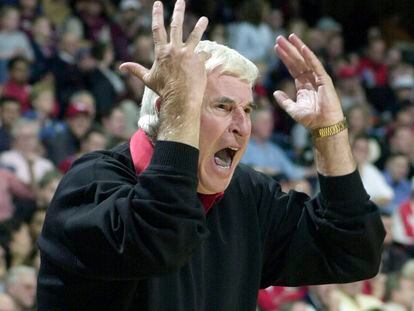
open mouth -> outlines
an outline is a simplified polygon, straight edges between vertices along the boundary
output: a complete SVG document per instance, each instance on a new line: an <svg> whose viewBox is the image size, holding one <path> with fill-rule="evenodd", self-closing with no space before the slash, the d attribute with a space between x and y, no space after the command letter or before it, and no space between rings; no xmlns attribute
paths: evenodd
<svg viewBox="0 0 414 311"><path fill-rule="evenodd" d="M222 149L215 153L214 156L214 161L217 166L227 169L231 167L233 160L234 157L238 150L238 148L232 147L228 147L223 149Z"/></svg>

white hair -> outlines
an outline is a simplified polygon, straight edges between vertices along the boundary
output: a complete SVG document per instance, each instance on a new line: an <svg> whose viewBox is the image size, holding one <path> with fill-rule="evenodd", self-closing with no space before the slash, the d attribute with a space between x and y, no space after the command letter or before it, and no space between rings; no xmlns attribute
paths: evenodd
<svg viewBox="0 0 414 311"><path fill-rule="evenodd" d="M15 139L19 136L23 129L27 127L31 128L31 132L35 133L37 137L38 136L40 129L40 127L38 121L33 120L25 118L20 118L13 124L11 132L11 136Z"/></svg>
<svg viewBox="0 0 414 311"><path fill-rule="evenodd" d="M234 50L230 48L212 41L204 40L206 41L200 41L195 50L197 53L202 51L210 53L211 57L206 61L205 66L207 74L214 70L215 68L220 67L221 73L228 74L248 82L251 87L252 87L258 75L258 70L255 64ZM152 139L156 139L159 123L158 114L155 105L156 100L160 96L146 86L145 88L141 104L140 117L138 123L138 127L144 130Z"/></svg>
<svg viewBox="0 0 414 311"><path fill-rule="evenodd" d="M27 266L21 265L10 268L6 276L5 281L6 286L17 283L20 281L22 276L26 275L30 275L36 278L36 272L35 268Z"/></svg>

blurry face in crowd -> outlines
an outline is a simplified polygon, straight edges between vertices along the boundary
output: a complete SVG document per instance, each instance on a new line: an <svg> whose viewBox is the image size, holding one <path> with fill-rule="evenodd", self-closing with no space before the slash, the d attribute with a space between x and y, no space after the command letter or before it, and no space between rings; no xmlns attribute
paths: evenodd
<svg viewBox="0 0 414 311"><path fill-rule="evenodd" d="M391 145L391 148L393 152L400 152L404 154L409 155L411 148L413 144L413 132L407 127L400 127L402 128L397 128L395 132L390 141Z"/></svg>
<svg viewBox="0 0 414 311"><path fill-rule="evenodd" d="M377 40L372 41L369 47L369 55L370 59L376 63L380 63L384 62L385 54L385 42L382 40L379 39Z"/></svg>
<svg viewBox="0 0 414 311"><path fill-rule="evenodd" d="M79 138L83 137L86 133L91 127L92 123L92 117L87 114L83 113L79 113L78 115L74 116L71 117L67 119L67 122L71 130L75 136Z"/></svg>
<svg viewBox="0 0 414 311"><path fill-rule="evenodd" d="M341 56L343 54L344 44L343 39L341 36L337 35L338 36L335 36L330 40L328 45L327 48L329 56L333 58L337 58Z"/></svg>
<svg viewBox="0 0 414 311"><path fill-rule="evenodd" d="M25 309L33 307L35 302L36 288L36 278L34 274L28 273L26 274L22 274L19 279L14 283L9 285L8 289L8 293L14 298L18 305Z"/></svg>
<svg viewBox="0 0 414 311"><path fill-rule="evenodd" d="M348 118L349 129L354 133L360 133L364 131L367 125L367 122L366 117L362 109L355 108L350 111Z"/></svg>
<svg viewBox="0 0 414 311"><path fill-rule="evenodd" d="M44 187L38 190L38 195L37 199L38 201L38 205L42 207L48 207L52 199L60 181L60 178L56 178L52 180Z"/></svg>
<svg viewBox="0 0 414 311"><path fill-rule="evenodd" d="M63 35L60 45L60 48L67 53L74 57L75 57L76 54L79 48L79 41L78 37L74 34L68 32Z"/></svg>
<svg viewBox="0 0 414 311"><path fill-rule="evenodd" d="M81 149L83 153L87 153L99 150L105 150L107 145L107 140L105 136L98 132L94 132L90 134L89 134L88 138L82 143L82 145Z"/></svg>
<svg viewBox="0 0 414 311"><path fill-rule="evenodd" d="M32 104L38 112L40 112L42 115L49 116L52 114L54 106L54 100L55 100L53 92L50 90L43 90L43 91L39 93L37 97L33 100Z"/></svg>
<svg viewBox="0 0 414 311"><path fill-rule="evenodd" d="M34 153L38 152L39 142L37 129L38 128L31 124L24 124L18 131L17 135L14 140L13 145L16 150L18 150L23 153Z"/></svg>
<svg viewBox="0 0 414 311"><path fill-rule="evenodd" d="M392 298L393 301L406 307L408 309L406 310L411 310L414 304L414 281L403 277L400 280L400 288L393 291Z"/></svg>
<svg viewBox="0 0 414 311"><path fill-rule="evenodd" d="M31 221L30 226L30 231L33 243L34 242L36 242L38 237L39 237L42 229L46 213L46 211L42 209L37 209L39 210L36 210Z"/></svg>
<svg viewBox="0 0 414 311"><path fill-rule="evenodd" d="M37 0L20 0L19 3L22 8L29 9L35 9L37 5Z"/></svg>
<svg viewBox="0 0 414 311"><path fill-rule="evenodd" d="M10 79L17 83L22 84L24 84L28 82L29 76L29 65L24 61L19 61L14 64L10 71Z"/></svg>
<svg viewBox="0 0 414 311"><path fill-rule="evenodd" d="M251 124L250 117L251 107L253 100L252 90L248 83L232 76L221 74L217 68L211 72L207 78L207 84L201 114L199 147L200 151L199 157L198 172L199 179L198 192L206 194L218 193L224 191L229 184L237 165L245 151L251 132Z"/></svg>
<svg viewBox="0 0 414 311"><path fill-rule="evenodd" d="M369 141L366 139L359 138L353 143L352 150L355 159L358 165L360 165L364 164L368 161L369 157Z"/></svg>
<svg viewBox="0 0 414 311"><path fill-rule="evenodd" d="M134 61L135 61L141 64L150 64L153 62L154 56L153 40L151 35L140 35L142 36L138 36L134 43L134 50L133 55Z"/></svg>
<svg viewBox="0 0 414 311"><path fill-rule="evenodd" d="M85 93L81 93L73 98L71 98L70 102L79 102L87 106L87 109L92 117L92 119L95 118L96 112L96 108L95 101L93 96L86 92Z"/></svg>
<svg viewBox="0 0 414 311"><path fill-rule="evenodd" d="M3 16L2 17L1 25L1 29L7 31L13 31L18 29L20 17L18 11L14 9L9 9L5 15Z"/></svg>
<svg viewBox="0 0 414 311"><path fill-rule="evenodd" d="M267 140L271 137L274 125L274 120L271 111L265 110L263 111L258 111L255 115L252 126L252 134L256 139L261 140Z"/></svg>
<svg viewBox="0 0 414 311"><path fill-rule="evenodd" d="M18 311L17 305L16 304L12 298L7 294L3 293L0 293L0 311Z"/></svg>
<svg viewBox="0 0 414 311"><path fill-rule="evenodd" d="M396 123L401 126L410 126L414 125L414 117L410 110L408 109L403 109L398 112L396 116Z"/></svg>
<svg viewBox="0 0 414 311"><path fill-rule="evenodd" d="M21 113L20 112L20 104L14 101L4 102L3 104L0 108L0 118L2 126L8 129L10 129L13 125L20 117Z"/></svg>
<svg viewBox="0 0 414 311"><path fill-rule="evenodd" d="M37 152L39 145L39 141L38 136L37 129L38 128L31 125L24 125L20 128L19 132L14 141L14 148L24 153L26 153Z"/></svg>
<svg viewBox="0 0 414 311"><path fill-rule="evenodd" d="M114 109L110 116L102 122L106 130L111 134L115 136L120 136L122 137L125 133L125 124L126 120L124 112L120 109Z"/></svg>
<svg viewBox="0 0 414 311"><path fill-rule="evenodd" d="M400 155L402 156L396 156L390 159L387 163L386 168L387 170L390 174L394 181L399 181L407 178L408 177L409 169L409 160L407 156Z"/></svg>
<svg viewBox="0 0 414 311"><path fill-rule="evenodd" d="M13 233L11 242L10 243L10 250L13 257L18 256L16 257L23 258L27 258L31 252L32 250L32 242L29 231L29 227L25 224L22 224L19 230Z"/></svg>
<svg viewBox="0 0 414 311"><path fill-rule="evenodd" d="M47 18L43 17L37 19L36 20L33 26L33 32L35 37L38 36L40 36L44 38L50 38L52 35L52 28L50 22Z"/></svg>

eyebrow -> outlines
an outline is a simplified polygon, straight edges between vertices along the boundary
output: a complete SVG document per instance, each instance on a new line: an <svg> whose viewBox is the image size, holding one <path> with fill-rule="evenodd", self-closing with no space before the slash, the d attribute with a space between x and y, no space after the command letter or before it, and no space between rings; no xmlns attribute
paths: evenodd
<svg viewBox="0 0 414 311"><path fill-rule="evenodd" d="M235 105L236 105L236 101L228 97L224 96L223 96L216 99L216 103L228 104ZM257 105L253 102L249 102L246 107L246 108L248 107L252 109L253 110L257 108Z"/></svg>

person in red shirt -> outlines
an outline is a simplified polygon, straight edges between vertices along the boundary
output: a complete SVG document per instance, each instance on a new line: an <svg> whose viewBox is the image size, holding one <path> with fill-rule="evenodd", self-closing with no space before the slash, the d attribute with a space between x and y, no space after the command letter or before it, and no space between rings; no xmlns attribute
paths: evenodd
<svg viewBox="0 0 414 311"><path fill-rule="evenodd" d="M10 60L8 64L9 77L5 84L3 88L3 95L9 97L17 99L20 102L22 113L31 109L30 98L30 94L29 75L30 63L26 58L18 56Z"/></svg>

